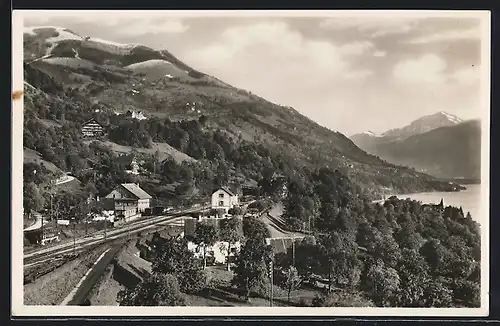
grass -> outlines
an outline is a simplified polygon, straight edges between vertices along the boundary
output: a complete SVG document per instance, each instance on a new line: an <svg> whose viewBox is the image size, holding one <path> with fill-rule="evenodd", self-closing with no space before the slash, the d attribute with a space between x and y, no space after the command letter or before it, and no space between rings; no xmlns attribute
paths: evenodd
<svg viewBox="0 0 500 326"><path fill-rule="evenodd" d="M52 163L44 160L42 159L41 154L33 150L24 147L23 152L23 157L24 163L35 163L43 166L53 173L61 173L63 172Z"/></svg>
<svg viewBox="0 0 500 326"><path fill-rule="evenodd" d="M100 279L94 287L89 295L89 300L92 306L118 306L117 298L118 292L126 288L123 286L113 278L114 267L111 263L107 268L106 272Z"/></svg>
<svg viewBox="0 0 500 326"><path fill-rule="evenodd" d="M114 152L121 153L130 153L134 150L138 152L153 155L158 150L160 154L159 160L162 161L167 158L171 157L179 163L186 161L195 162L196 160L188 155L179 151L166 143L153 143L153 148L136 148L129 146L122 145L109 141L104 141L103 143L111 148Z"/></svg>
<svg viewBox="0 0 500 326"><path fill-rule="evenodd" d="M24 286L24 305L59 305L65 297L69 294L84 275L97 259L108 247L102 246L89 251L79 254L77 258L59 267L47 274Z"/></svg>

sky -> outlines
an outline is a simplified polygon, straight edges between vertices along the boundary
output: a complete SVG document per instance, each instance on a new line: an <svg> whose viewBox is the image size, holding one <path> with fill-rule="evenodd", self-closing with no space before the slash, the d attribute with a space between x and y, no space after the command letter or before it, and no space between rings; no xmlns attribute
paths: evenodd
<svg viewBox="0 0 500 326"><path fill-rule="evenodd" d="M380 133L389 129L401 127L422 116L442 111L453 114L464 120L480 117L481 20L476 17L441 15L413 15L393 13L381 15L365 14L361 12L339 14L331 12L285 16L270 12L253 15L237 16L208 14L195 16L189 13L155 12L45 12L39 11L25 15L24 26L58 26L68 28L79 34L124 43L139 43L155 49L166 49L191 67L216 77L234 86L248 90L275 103L292 107L325 127L350 135L366 131Z"/></svg>

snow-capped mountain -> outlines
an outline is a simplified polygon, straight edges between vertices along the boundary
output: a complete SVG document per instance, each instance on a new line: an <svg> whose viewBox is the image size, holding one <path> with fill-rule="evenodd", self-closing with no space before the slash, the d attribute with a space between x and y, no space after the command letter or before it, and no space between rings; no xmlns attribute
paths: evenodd
<svg viewBox="0 0 500 326"><path fill-rule="evenodd" d="M461 119L454 115L442 111L435 114L430 115L422 117L412 122L408 125L402 128L389 130L381 135L384 137L389 137L393 139L397 139L401 140L411 136L424 133L441 127L452 126L463 122Z"/></svg>
<svg viewBox="0 0 500 326"><path fill-rule="evenodd" d="M480 147L480 125L476 122L466 122L454 115L442 111L434 114L422 117L401 128L390 130L380 135L369 132L362 133L349 137L355 144L367 152L378 156L389 162L402 165L411 166L421 171L440 177L463 177L478 178L480 169L477 160L477 151Z"/></svg>

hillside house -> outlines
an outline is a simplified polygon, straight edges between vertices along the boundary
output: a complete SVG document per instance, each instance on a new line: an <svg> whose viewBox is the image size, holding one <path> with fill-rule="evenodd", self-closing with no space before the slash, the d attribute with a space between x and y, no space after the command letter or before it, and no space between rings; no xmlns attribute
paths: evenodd
<svg viewBox="0 0 500 326"><path fill-rule="evenodd" d="M130 174L139 175L140 163L133 154L124 154L118 157L118 163L122 165L126 168L125 172Z"/></svg>
<svg viewBox="0 0 500 326"><path fill-rule="evenodd" d="M142 113L144 112L138 111L133 111L132 114L132 118L139 120L144 120L148 118Z"/></svg>
<svg viewBox="0 0 500 326"><path fill-rule="evenodd" d="M239 205L238 195L227 187L222 187L213 192L211 202L211 209L223 209L227 213L229 209Z"/></svg>
<svg viewBox="0 0 500 326"><path fill-rule="evenodd" d="M98 122L94 119L92 119L84 122L81 129L82 135L82 136L87 138L96 137L102 136L104 133L104 127Z"/></svg>
<svg viewBox="0 0 500 326"><path fill-rule="evenodd" d="M140 215L145 209L150 207L150 202L153 197L138 186L140 185L133 183L124 183L115 188L111 193L106 196L106 199L113 201L115 216L120 217L128 218L128 217Z"/></svg>

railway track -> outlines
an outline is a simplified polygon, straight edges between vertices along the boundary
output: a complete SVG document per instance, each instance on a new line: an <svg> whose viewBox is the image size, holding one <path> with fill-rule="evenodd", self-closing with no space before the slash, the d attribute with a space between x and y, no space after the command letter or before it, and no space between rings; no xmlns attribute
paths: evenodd
<svg viewBox="0 0 500 326"><path fill-rule="evenodd" d="M69 242L49 248L38 250L24 255L23 264L24 268L36 266L36 265L52 259L56 259L63 255L81 252L93 246L103 244L128 237L138 233L139 232L164 226L182 219L187 213L192 213L197 211L200 209L183 212L173 215L157 217L138 222L134 224L128 225L122 228L108 232L106 238L101 234L78 239L74 242Z"/></svg>

